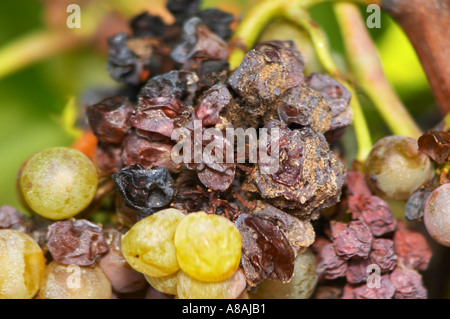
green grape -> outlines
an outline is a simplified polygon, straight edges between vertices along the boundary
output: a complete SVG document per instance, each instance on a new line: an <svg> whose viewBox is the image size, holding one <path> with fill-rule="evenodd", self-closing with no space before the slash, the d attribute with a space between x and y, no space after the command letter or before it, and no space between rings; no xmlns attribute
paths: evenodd
<svg viewBox="0 0 450 319"><path fill-rule="evenodd" d="M132 268L144 274L154 277L161 277L170 275L178 271L179 267L176 254L174 242L175 229L185 216L183 213L175 209L165 209L147 217L136 223L124 236L122 240L122 252L125 258Z"/></svg>
<svg viewBox="0 0 450 319"><path fill-rule="evenodd" d="M45 258L42 250L36 242L32 238L25 234L15 230L7 229L2 229L0 232L0 299L30 299L34 297L38 291L45 271Z"/></svg>
<svg viewBox="0 0 450 319"><path fill-rule="evenodd" d="M242 295L246 287L246 281L245 276L242 270L238 269L233 275L225 280L218 282L206 282L197 280L182 271L179 271L177 279L177 297L180 299L236 299Z"/></svg>
<svg viewBox="0 0 450 319"><path fill-rule="evenodd" d="M55 220L67 219L74 216L79 213L89 205L93 199L97 190L98 178L96 169L94 165L87 157L77 150L65 147L57 147L44 150L32 156L25 164L21 173L19 182L23 198L31 209L38 214L44 217Z"/></svg>
<svg viewBox="0 0 450 319"><path fill-rule="evenodd" d="M223 216L201 212L188 214L179 224L175 234L175 244L178 262L182 270L195 279L208 282L217 282L225 280L235 273L239 265L241 254L242 239L238 230L233 223Z"/></svg>
<svg viewBox="0 0 450 319"><path fill-rule="evenodd" d="M93 267L82 267L74 265L62 265L53 261L47 266L39 294L39 299L111 299L112 295L112 287L110 281L98 264Z"/></svg>
<svg viewBox="0 0 450 319"><path fill-rule="evenodd" d="M427 155L419 152L417 141L412 138L400 136L387 136L377 141L374 145L365 163L365 172L368 183L372 190L379 195L394 200L407 200L419 187L430 179L432 171L432 165Z"/></svg>
<svg viewBox="0 0 450 319"><path fill-rule="evenodd" d="M163 293L171 295L176 295L177 293L177 280L178 272L175 273L167 276L161 277L154 277L146 275L145 274L145 278L150 285L155 289Z"/></svg>
<svg viewBox="0 0 450 319"><path fill-rule="evenodd" d="M424 221L427 231L435 241L442 245L450 247L450 183L442 185L434 190L427 199L424 209Z"/></svg>
<svg viewBox="0 0 450 319"><path fill-rule="evenodd" d="M311 296L315 288L317 282L316 263L315 257L311 251L308 248L306 251L298 255L296 258L294 266L294 274L290 281L286 283L278 280L264 280L257 288L257 292L254 294L250 294L250 299L306 299Z"/></svg>

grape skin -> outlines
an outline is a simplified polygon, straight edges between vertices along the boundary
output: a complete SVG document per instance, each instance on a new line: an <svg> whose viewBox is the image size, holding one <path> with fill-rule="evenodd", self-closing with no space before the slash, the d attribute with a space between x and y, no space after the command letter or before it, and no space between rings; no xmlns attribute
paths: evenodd
<svg viewBox="0 0 450 319"><path fill-rule="evenodd" d="M15 230L9 229L4 229L0 231L0 299L30 299L34 297L38 291L45 271L45 258L42 250L36 242L32 238L25 234Z"/></svg>
<svg viewBox="0 0 450 319"><path fill-rule="evenodd" d="M175 244L178 262L182 270L195 279L208 282L217 282L222 281L232 276L236 271L239 265L241 254L242 240L239 232L233 223L223 216L201 212L189 213L180 223L177 228L175 235Z"/></svg>
<svg viewBox="0 0 450 319"><path fill-rule="evenodd" d="M124 236L122 240L122 254L133 269L144 274L155 277L161 277L170 275L178 271L179 267L176 254L174 242L175 231L179 223L186 216L177 209L165 209L147 217L136 223Z"/></svg>
<svg viewBox="0 0 450 319"><path fill-rule="evenodd" d="M39 294L39 299L111 299L112 295L112 287L110 281L98 264L93 267L81 267L73 265L63 265L52 261L46 268L45 274Z"/></svg>
<svg viewBox="0 0 450 319"><path fill-rule="evenodd" d="M424 210L424 222L427 230L434 240L442 245L450 247L450 183L442 185L434 190L427 199Z"/></svg>
<svg viewBox="0 0 450 319"><path fill-rule="evenodd" d="M372 191L381 196L392 200L405 201L422 185L430 179L432 172L432 165L430 160L427 155L419 152L416 139L400 136L387 136L378 140L374 145L365 163L365 172L367 181Z"/></svg>
<svg viewBox="0 0 450 319"><path fill-rule="evenodd" d="M177 295L178 299L237 299L243 292L246 286L245 276L242 270L238 269L232 276L225 280L218 282L205 282L194 279L183 271L179 271L177 279Z"/></svg>
<svg viewBox="0 0 450 319"><path fill-rule="evenodd" d="M148 283L155 289L163 293L171 295L176 295L177 293L177 280L178 272L175 273L167 276L161 277L153 277L148 275L144 275Z"/></svg>
<svg viewBox="0 0 450 319"><path fill-rule="evenodd" d="M87 157L77 150L65 147L57 147L44 150L32 156L25 164L20 176L20 186L23 197L30 208L36 213L44 217L55 220L59 220L73 217L84 209L90 204L96 193L98 181L98 177L96 169L93 163Z"/></svg>
<svg viewBox="0 0 450 319"><path fill-rule="evenodd" d="M287 283L277 280L264 280L257 288L257 292L254 294L249 294L250 299L308 299L312 294L315 288L318 278L316 271L316 262L315 257L311 250L307 249L306 251L298 255L296 258L294 266L294 274L291 280Z"/></svg>

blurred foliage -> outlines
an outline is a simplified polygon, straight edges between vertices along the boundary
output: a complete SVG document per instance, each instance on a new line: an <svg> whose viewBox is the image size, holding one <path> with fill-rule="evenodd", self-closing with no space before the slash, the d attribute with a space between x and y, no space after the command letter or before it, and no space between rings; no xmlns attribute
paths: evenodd
<svg viewBox="0 0 450 319"><path fill-rule="evenodd" d="M95 23L102 25L101 30L80 45L66 52L59 53L19 70L0 79L0 205L7 204L23 210L18 201L15 191L15 183L16 173L23 162L34 153L48 147L72 144L75 134L66 128L71 118L67 112L74 111L63 107L76 100L80 105L84 93L89 89L95 87L110 87L116 85L108 76L106 69L106 57L105 44L107 34L103 29L109 29L101 22L113 15L114 30L126 25L126 19L147 9L154 13L166 14L164 7L164 0L75 0L66 3L80 3L82 15L82 28L73 32L83 34L95 32ZM381 28L369 30L378 47L387 76L407 107L423 129L434 125L440 118L425 77L415 54L404 34L386 14L382 14ZM19 1L4 0L0 2L0 51L11 42L35 31L65 29L65 18L70 14L65 12L65 0L23 0ZM337 63L345 72L346 68L345 56L340 33L330 4L325 3L310 9L313 18L325 31ZM257 0L233 0L224 2L219 0L203 0L202 8L217 7L240 16ZM390 133L367 98L361 97L374 139ZM353 132L350 128L343 141L350 157L355 153ZM362 17L368 17L365 8L361 7ZM121 10L120 14L110 15L113 10ZM83 21L83 14L85 7L88 15ZM0 65L6 61L0 61Z"/></svg>

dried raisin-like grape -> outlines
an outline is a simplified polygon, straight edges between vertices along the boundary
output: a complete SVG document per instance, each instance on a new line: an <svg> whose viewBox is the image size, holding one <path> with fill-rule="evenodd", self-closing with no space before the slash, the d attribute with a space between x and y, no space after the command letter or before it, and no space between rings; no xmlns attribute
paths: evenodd
<svg viewBox="0 0 450 319"><path fill-rule="evenodd" d="M333 244L327 244L321 249L320 256L321 260L317 267L317 273L322 276L326 279L334 279L345 276L347 271L348 267L347 263L345 259L337 255Z"/></svg>
<svg viewBox="0 0 450 319"><path fill-rule="evenodd" d="M312 224L308 221L301 220L273 206L266 203L259 203L255 210L252 213L252 214L270 222L277 227L283 232L296 254L302 251L313 243L315 238L315 233Z"/></svg>
<svg viewBox="0 0 450 319"><path fill-rule="evenodd" d="M370 287L366 284L359 287L356 287L353 291L353 295L355 299L392 299L396 290L388 275L383 275L379 280L380 287Z"/></svg>
<svg viewBox="0 0 450 319"><path fill-rule="evenodd" d="M442 131L430 130L432 131L428 131L421 136L418 141L419 149L422 152L426 154L436 162L440 164L450 160L450 133Z"/></svg>
<svg viewBox="0 0 450 319"><path fill-rule="evenodd" d="M398 262L408 267L420 270L426 270L429 264L432 254L432 250L425 237L421 233L410 230L406 228L402 228L397 230L394 235L394 248L395 252L398 256Z"/></svg>
<svg viewBox="0 0 450 319"><path fill-rule="evenodd" d="M108 251L108 246L106 242L106 238L101 227L87 220L81 219L76 220L72 219L71 220L61 221L53 223L48 229L47 242L48 249L52 255L54 260L60 264L70 265L72 264L80 266L92 266L98 262L102 255Z"/></svg>
<svg viewBox="0 0 450 319"><path fill-rule="evenodd" d="M349 199L349 205L353 218L358 219L365 223L369 228L372 234L378 237L394 231L396 227L396 221L390 210L388 203L379 197L373 196L360 195L358 196L351 196Z"/></svg>
<svg viewBox="0 0 450 319"><path fill-rule="evenodd" d="M392 271L395 267L397 263L397 256L394 251L394 242L389 239L382 239L378 238L373 241L372 245L372 249L369 256L371 263L379 266L382 273Z"/></svg>
<svg viewBox="0 0 450 319"><path fill-rule="evenodd" d="M194 62L197 60L226 60L228 55L228 50L226 42L212 31L197 17L192 17L183 24L183 36L184 42L174 48L171 54L173 60L179 63L185 64Z"/></svg>
<svg viewBox="0 0 450 319"><path fill-rule="evenodd" d="M396 267L390 275L390 279L395 290L394 299L427 299L427 291L424 287L422 281L422 276L416 271L408 268L400 267Z"/></svg>
<svg viewBox="0 0 450 319"><path fill-rule="evenodd" d="M121 96L118 96L109 98L89 107L86 111L90 127L92 131L98 139L100 141L104 143L110 143L117 144L121 142L131 127L129 120L129 117L134 108L128 98Z"/></svg>
<svg viewBox="0 0 450 319"><path fill-rule="evenodd" d="M262 280L267 279L287 281L292 277L294 269L295 254L293 249L281 230L269 222L250 214L241 214L235 222L236 227L238 228L242 238L242 252L241 263L249 285L254 286L261 282Z"/></svg>
<svg viewBox="0 0 450 319"><path fill-rule="evenodd" d="M348 224L337 222L333 223L331 227L332 236L337 255L343 257L344 259L348 259L354 256L358 256L364 258L368 257L371 247L373 241L373 237L367 225L360 221L352 221Z"/></svg>
<svg viewBox="0 0 450 319"><path fill-rule="evenodd" d="M302 216L309 216L323 208L330 206L338 201L343 183L345 167L332 153L323 135L315 132L308 128L297 130L290 130L278 121L271 121L265 126L270 131L274 128L279 130L279 136L270 135L268 139L268 150L274 141L279 146L278 150L273 150L270 158L264 160L259 157L257 166L251 174L252 183L256 184L261 195L270 199L273 205L283 208L295 208L295 214ZM275 173L271 172L276 160L279 169ZM279 156L276 155L275 151L279 151Z"/></svg>
<svg viewBox="0 0 450 319"><path fill-rule="evenodd" d="M117 189L125 205L135 210L139 216L144 217L154 213L158 209L168 206L170 204L175 192L174 183L170 173L164 167L158 167L151 169L145 169L139 164L126 167L112 175Z"/></svg>

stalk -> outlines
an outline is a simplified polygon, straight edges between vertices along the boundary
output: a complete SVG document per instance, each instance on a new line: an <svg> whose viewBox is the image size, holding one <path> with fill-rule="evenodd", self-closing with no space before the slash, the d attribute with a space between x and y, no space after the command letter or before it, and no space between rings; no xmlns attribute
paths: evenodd
<svg viewBox="0 0 450 319"><path fill-rule="evenodd" d="M422 132L413 119L395 92L386 79L376 47L366 29L364 22L358 9L354 4L348 3L336 3L334 7L337 18L343 37L349 64L356 81L358 84L366 93L372 101L393 134L412 137L416 139L421 136Z"/></svg>

